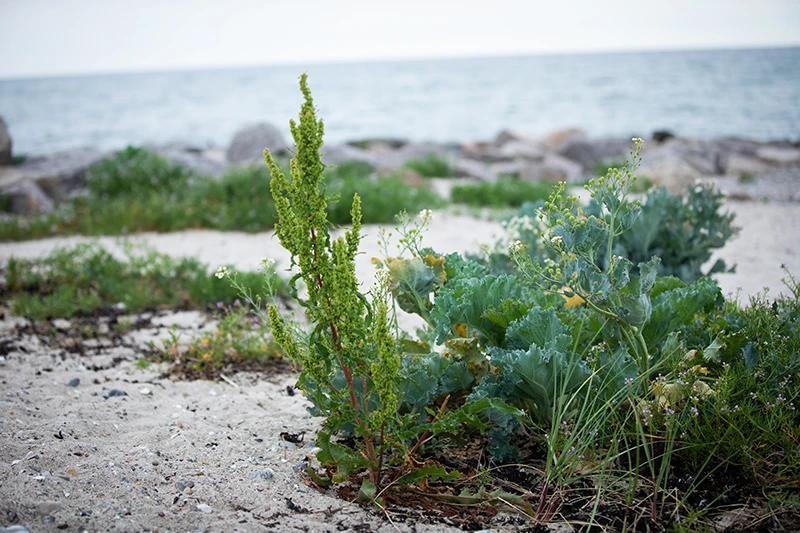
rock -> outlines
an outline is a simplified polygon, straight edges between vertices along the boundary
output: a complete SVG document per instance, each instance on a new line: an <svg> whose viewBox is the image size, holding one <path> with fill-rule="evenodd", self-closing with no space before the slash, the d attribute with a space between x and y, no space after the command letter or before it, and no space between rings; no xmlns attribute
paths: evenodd
<svg viewBox="0 0 800 533"><path fill-rule="evenodd" d="M672 154L652 160L645 158L641 167L636 171L636 175L650 179L653 183L665 187L671 194L682 194L686 191L686 187L702 177L695 167L679 154Z"/></svg>
<svg viewBox="0 0 800 533"><path fill-rule="evenodd" d="M67 386L72 387L77 387L80 383L80 379L78 378L72 378L67 384Z"/></svg>
<svg viewBox="0 0 800 533"><path fill-rule="evenodd" d="M267 123L258 123L241 128L235 133L226 153L227 162L236 164L250 163L263 160L263 153L266 148L276 155L287 153L287 145L280 130L274 125Z"/></svg>
<svg viewBox="0 0 800 533"><path fill-rule="evenodd" d="M11 212L15 214L21 214L25 215L51 213L54 208L54 202L33 180L24 180L13 185L4 192L11 198L10 204Z"/></svg>
<svg viewBox="0 0 800 533"><path fill-rule="evenodd" d="M12 525L7 527L0 527L0 533L30 533L25 527L18 525Z"/></svg>
<svg viewBox="0 0 800 533"><path fill-rule="evenodd" d="M36 509L37 513L41 515L49 515L53 513L60 511L62 507L61 503L57 501L44 501L37 504Z"/></svg>
<svg viewBox="0 0 800 533"><path fill-rule="evenodd" d="M204 314L198 311L177 311L179 312L170 313L160 316L154 317L150 320L154 326L171 328L176 327L180 329L197 329L207 322Z"/></svg>
<svg viewBox="0 0 800 533"><path fill-rule="evenodd" d="M460 177L475 178L482 181L489 182L495 182L498 176L483 162L470 159L466 159L457 157L449 157L448 164L455 177Z"/></svg>
<svg viewBox="0 0 800 533"><path fill-rule="evenodd" d="M72 326L71 321L64 319L52 319L52 324L56 329L60 330L65 331L69 330Z"/></svg>
<svg viewBox="0 0 800 533"><path fill-rule="evenodd" d="M543 145L537 142L533 141L512 140L502 145L499 149L500 154L509 158L521 158L531 160L540 160L544 158L546 151Z"/></svg>
<svg viewBox="0 0 800 533"><path fill-rule="evenodd" d="M249 480L269 480L273 478L275 474L273 470L269 469L265 469L263 470L259 470L252 474Z"/></svg>
<svg viewBox="0 0 800 533"><path fill-rule="evenodd" d="M88 148L80 148L72 150L58 152L45 157L30 158L21 165L15 168L19 177L19 181L27 180L34 181L48 197L58 201L66 197L68 193L76 189L83 187L90 168L104 158L104 154L96 150ZM0 185L0 189L6 188Z"/></svg>
<svg viewBox="0 0 800 533"><path fill-rule="evenodd" d="M394 150L407 146L408 142L406 139L392 138L369 138L367 139L363 139L351 141L347 143L350 146L361 149L370 150L378 149L382 150L386 148Z"/></svg>
<svg viewBox="0 0 800 533"><path fill-rule="evenodd" d="M733 154L728 156L725 168L725 174L732 175L738 177L756 177L772 170L772 166L760 159L742 154Z"/></svg>
<svg viewBox="0 0 800 533"><path fill-rule="evenodd" d="M339 144L337 145L324 146L321 150L323 163L328 166L334 166L349 161L365 162L375 168L378 166L376 156L364 149L354 147L347 144Z"/></svg>
<svg viewBox="0 0 800 533"><path fill-rule="evenodd" d="M526 137L518 133L508 129L504 129L499 132L495 137L493 143L497 146L502 146L507 143L511 141L529 141Z"/></svg>
<svg viewBox="0 0 800 533"><path fill-rule="evenodd" d="M193 488L195 485L194 481L188 480L178 480L175 484L176 489L181 492L185 489L189 488Z"/></svg>
<svg viewBox="0 0 800 533"><path fill-rule="evenodd" d="M204 513L212 513L214 509L210 506L206 504L197 504L196 507L198 510Z"/></svg>
<svg viewBox="0 0 800 533"><path fill-rule="evenodd" d="M653 141L659 144L664 142L670 139L675 138L675 136L671 131L667 130L657 130L653 132L652 137Z"/></svg>
<svg viewBox="0 0 800 533"><path fill-rule="evenodd" d="M800 163L800 149L796 148L792 148L769 146L764 146L756 150L756 157L767 162L784 165L796 163Z"/></svg>
<svg viewBox="0 0 800 533"><path fill-rule="evenodd" d="M199 149L187 146L179 145L169 145L164 147L154 148L157 153L166 159L171 163L183 166L191 170L197 175L218 178L224 174L225 168L224 162L209 157L209 152ZM261 159L263 159L263 147Z"/></svg>
<svg viewBox="0 0 800 533"><path fill-rule="evenodd" d="M12 150L12 140L6 124L2 116L0 116L0 165L10 165L13 163Z"/></svg>
<svg viewBox="0 0 800 533"><path fill-rule="evenodd" d="M591 141L583 139L573 139L565 142L557 149L557 154L581 165L584 171L592 171L598 163L606 162L610 163L614 160L625 158L629 152L631 147L631 142L623 139L608 139Z"/></svg>
<svg viewBox="0 0 800 533"><path fill-rule="evenodd" d="M566 128L568 129L558 130L549 134L540 141L548 150L557 151L563 145L568 142L573 142L579 140L587 140L587 135L583 130L576 128Z"/></svg>
<svg viewBox="0 0 800 533"><path fill-rule="evenodd" d="M503 153L502 146L498 146L492 143L482 142L473 142L464 144L459 147L460 153L466 158L486 163L503 162L510 160L513 157Z"/></svg>
<svg viewBox="0 0 800 533"><path fill-rule="evenodd" d="M105 400L106 399L113 397L127 396L127 393L123 391L116 389L111 389L107 394L103 396Z"/></svg>
<svg viewBox="0 0 800 533"><path fill-rule="evenodd" d="M489 168L494 175L499 176L509 176L519 178L522 174L527 163L520 159L517 160L500 162L490 164Z"/></svg>
<svg viewBox="0 0 800 533"><path fill-rule="evenodd" d="M146 387L143 388L139 390L139 392L142 395L151 395L152 393L150 389Z"/></svg>
<svg viewBox="0 0 800 533"><path fill-rule="evenodd" d="M521 180L534 182L543 180L553 182L565 181L569 183L575 182L579 180L583 173L583 166L559 155L550 153L546 155L542 161L536 162L532 162L523 168L520 176Z"/></svg>

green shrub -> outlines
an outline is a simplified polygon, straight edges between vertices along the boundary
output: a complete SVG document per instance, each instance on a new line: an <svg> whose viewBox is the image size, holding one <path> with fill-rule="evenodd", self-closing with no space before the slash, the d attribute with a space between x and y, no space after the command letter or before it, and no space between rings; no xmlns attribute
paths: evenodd
<svg viewBox="0 0 800 533"><path fill-rule="evenodd" d="M482 183L454 186L451 191L451 202L481 207L485 206L492 207L519 207L528 202L537 202L545 200L549 195L551 188L551 184L541 183L531 183L508 177L503 177L494 183Z"/></svg>

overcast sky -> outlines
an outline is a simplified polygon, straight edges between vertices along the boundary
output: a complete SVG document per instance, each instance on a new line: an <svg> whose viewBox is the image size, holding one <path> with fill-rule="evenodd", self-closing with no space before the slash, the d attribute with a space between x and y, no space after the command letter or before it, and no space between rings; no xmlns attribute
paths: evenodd
<svg viewBox="0 0 800 533"><path fill-rule="evenodd" d="M404 58L424 58L631 50L717 48L800 45L800 0L544 0L218 0L0 0L0 77L173 69Z"/></svg>

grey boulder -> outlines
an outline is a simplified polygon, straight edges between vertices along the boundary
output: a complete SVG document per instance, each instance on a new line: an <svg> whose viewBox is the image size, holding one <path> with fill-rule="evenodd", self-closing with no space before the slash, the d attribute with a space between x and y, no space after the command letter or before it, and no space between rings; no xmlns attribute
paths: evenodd
<svg viewBox="0 0 800 533"><path fill-rule="evenodd" d="M266 148L272 153L278 155L287 152L287 144L280 130L274 125L267 123L258 123L243 127L236 132L227 150L226 157L228 162L234 164L246 164L263 160L263 153Z"/></svg>
<svg viewBox="0 0 800 533"><path fill-rule="evenodd" d="M6 124L2 116L0 116L0 165L12 165L12 140Z"/></svg>

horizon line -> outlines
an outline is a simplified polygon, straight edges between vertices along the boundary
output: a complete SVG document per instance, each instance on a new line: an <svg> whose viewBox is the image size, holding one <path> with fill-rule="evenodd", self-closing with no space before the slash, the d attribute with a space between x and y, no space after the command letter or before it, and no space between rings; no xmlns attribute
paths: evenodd
<svg viewBox="0 0 800 533"><path fill-rule="evenodd" d="M399 63L433 61L446 61L480 59L506 59L531 57L644 54L653 53L719 52L762 50L779 50L800 48L800 42L789 44L753 44L719 45L706 47L680 46L676 47L631 49L621 49L617 48L584 50L560 50L529 52L495 53L466 55L460 54L433 56L417 56L374 58L349 58L326 60L293 60L270 63L251 63L216 65L159 67L125 70L95 70L71 72L67 71L50 73L0 75L0 82L55 79L63 78L158 74L248 69L348 65L382 63Z"/></svg>

